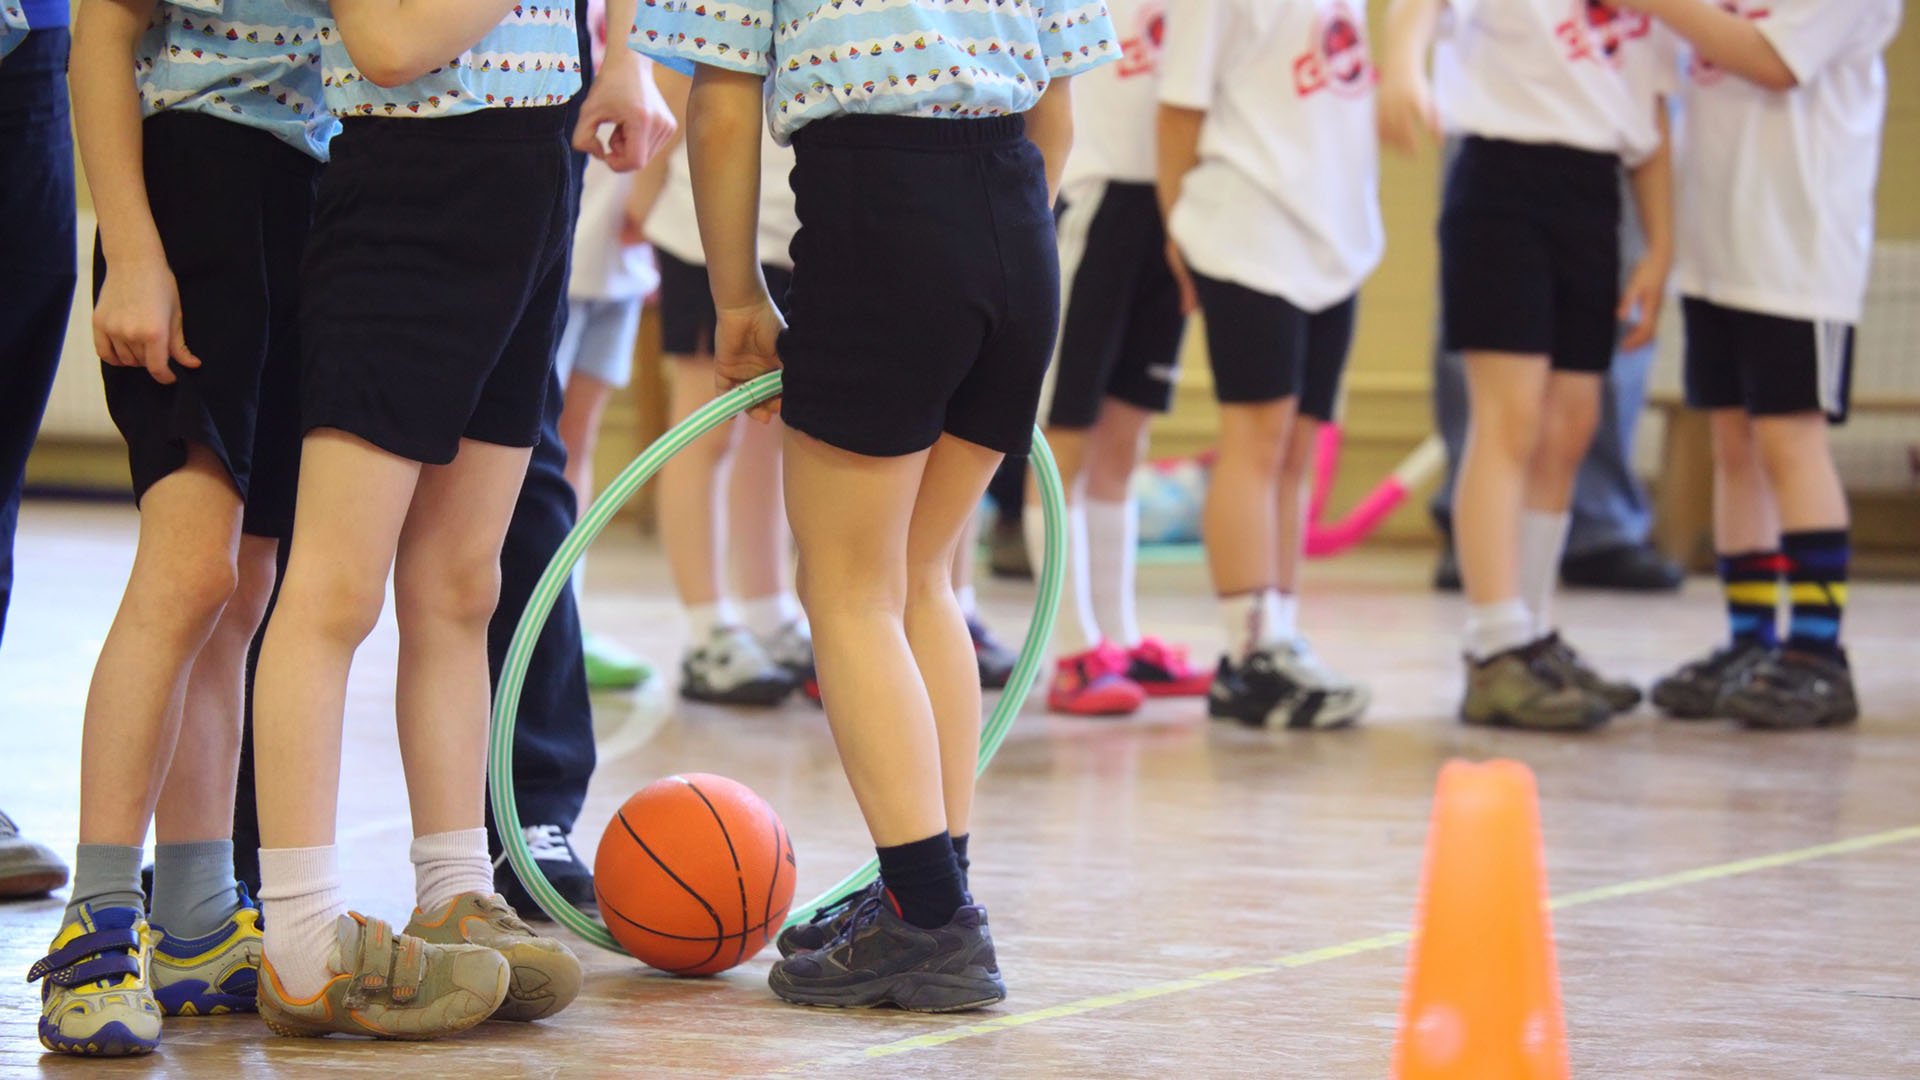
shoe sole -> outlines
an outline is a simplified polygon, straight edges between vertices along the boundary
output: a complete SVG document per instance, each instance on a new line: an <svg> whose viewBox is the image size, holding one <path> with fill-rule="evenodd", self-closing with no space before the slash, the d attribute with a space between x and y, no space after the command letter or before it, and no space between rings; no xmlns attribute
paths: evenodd
<svg viewBox="0 0 1920 1080"><path fill-rule="evenodd" d="M509 964L509 980L506 996L491 1019L520 1022L530 1022L545 1019L563 1010L577 998L582 985L582 971L577 963L555 962L555 954L535 948L517 947L500 951Z"/></svg>
<svg viewBox="0 0 1920 1080"><path fill-rule="evenodd" d="M792 1004L816 1007L849 1009L891 1006L907 1011L925 1013L948 1013L975 1010L999 1003L1006 998L1005 985L998 979L927 973L906 973L846 987L803 989L790 985L777 970L770 976L769 984L776 996Z"/></svg>
<svg viewBox="0 0 1920 1080"><path fill-rule="evenodd" d="M1808 730L1851 725L1860 719L1857 705L1850 710L1823 714L1805 719L1782 719L1778 712L1743 712L1734 707L1728 707L1727 715L1739 721L1741 726L1749 730L1778 731Z"/></svg>
<svg viewBox="0 0 1920 1080"><path fill-rule="evenodd" d="M1614 713L1603 705L1600 709L1592 710L1571 724L1552 723L1548 724L1527 723L1511 713L1495 712L1483 717L1475 717L1462 710L1458 718L1466 725L1525 731L1579 733L1593 731L1605 726L1613 719Z"/></svg>
<svg viewBox="0 0 1920 1080"><path fill-rule="evenodd" d="M744 684L731 690L718 692L703 691L683 685L679 693L682 699L699 703L730 706L771 707L781 705L796 689L792 683L784 681L769 681Z"/></svg>
<svg viewBox="0 0 1920 1080"><path fill-rule="evenodd" d="M1070 703L1063 703L1050 700L1047 706L1049 712L1058 715L1080 717L1110 718L1132 716L1145 702L1119 703L1099 708L1077 707Z"/></svg>
<svg viewBox="0 0 1920 1080"><path fill-rule="evenodd" d="M66 886L69 874L63 869L47 869L18 874L0 879L0 897L16 898L38 896Z"/></svg>
<svg viewBox="0 0 1920 1080"><path fill-rule="evenodd" d="M206 1017L255 1012L257 1008L257 987L249 987L243 992L213 990L204 980L188 979L165 986L154 984L153 994L167 1017Z"/></svg>
<svg viewBox="0 0 1920 1080"><path fill-rule="evenodd" d="M1719 695L1715 695L1708 701L1705 695L1677 688L1671 689L1656 687L1650 697L1651 702L1670 718L1676 720L1690 721L1718 719L1723 716L1718 707Z"/></svg>
<svg viewBox="0 0 1920 1080"><path fill-rule="evenodd" d="M115 1021L107 1024L84 1040L67 1038L42 1026L39 1032L40 1043L49 1051L77 1056L110 1057L140 1056L150 1053L158 1047L160 1038L144 1039L137 1036L121 1022Z"/></svg>
<svg viewBox="0 0 1920 1080"><path fill-rule="evenodd" d="M1263 727L1272 730L1337 730L1355 725L1370 703L1370 695L1359 695L1348 707L1329 711L1329 697L1324 691L1314 691L1309 694L1307 702L1295 710L1277 708L1256 721L1249 722L1250 726Z"/></svg>
<svg viewBox="0 0 1920 1080"><path fill-rule="evenodd" d="M1141 686L1148 698L1174 698L1207 697L1210 692L1210 682L1197 687L1172 683L1162 683L1142 682Z"/></svg>

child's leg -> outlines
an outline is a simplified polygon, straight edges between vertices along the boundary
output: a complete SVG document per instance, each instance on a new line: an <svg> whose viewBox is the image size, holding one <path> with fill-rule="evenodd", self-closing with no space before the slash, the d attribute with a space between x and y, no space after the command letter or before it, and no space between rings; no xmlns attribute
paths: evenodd
<svg viewBox="0 0 1920 1080"><path fill-rule="evenodd" d="M1062 581L1061 608L1056 622L1053 645L1062 659L1083 654L1102 642L1102 635L1091 600L1090 569L1085 511L1085 466L1092 438L1091 430L1050 427L1044 433L1056 463L1067 506L1067 561ZM1030 564L1036 577L1044 565L1046 522L1042 512L1037 473L1029 468L1026 484L1025 510L1021 522Z"/></svg>
<svg viewBox="0 0 1920 1080"><path fill-rule="evenodd" d="M580 510L584 511L594 496L594 457L600 425L613 388L596 375L575 368L566 383L564 404L559 423L560 436L568 455L566 475L575 492ZM581 317L583 305L574 305L575 317Z"/></svg>
<svg viewBox="0 0 1920 1080"><path fill-rule="evenodd" d="M68 913L70 919L81 905L142 907L138 855L171 763L190 671L234 591L241 502L224 467L205 446L191 445L185 465L151 485L142 500L138 547L127 589L99 657L88 697L83 741L80 843Z"/></svg>
<svg viewBox="0 0 1920 1080"><path fill-rule="evenodd" d="M1840 626L1845 606L1850 553L1850 515L1845 492L1832 458L1826 417L1817 411L1791 414L1758 416L1752 422L1763 466L1780 514L1782 551L1786 558L1791 604L1788 647L1822 655L1841 655Z"/></svg>
<svg viewBox="0 0 1920 1080"><path fill-rule="evenodd" d="M1750 641L1767 647L1777 643L1781 590L1781 516L1767 481L1752 419L1744 408L1713 409L1709 417L1714 459L1714 525L1715 547L1729 614L1730 641Z"/></svg>
<svg viewBox="0 0 1920 1080"><path fill-rule="evenodd" d="M1209 568L1216 594L1221 597L1230 657L1237 663L1264 644L1278 641L1273 623L1274 553L1279 540L1275 506L1282 463L1294 426L1297 397L1289 396L1264 403L1222 403L1219 451L1206 499L1203 523Z"/></svg>
<svg viewBox="0 0 1920 1080"><path fill-rule="evenodd" d="M1297 418L1280 467L1275 507L1278 541L1274 551L1274 583L1282 598L1282 609L1288 616L1287 633L1292 634L1292 616L1296 610L1299 568L1303 553L1311 486L1310 476L1320 424L1316 418L1303 414Z"/></svg>
<svg viewBox="0 0 1920 1080"><path fill-rule="evenodd" d="M695 441L664 465L660 474L660 518L663 541L677 592L692 625L692 640L699 643L715 628L734 621L718 608L725 594L718 553L717 492L722 470L738 435L737 421ZM714 386L710 358L676 356L667 358L672 377L671 402L674 420L682 420L714 397Z"/></svg>
<svg viewBox="0 0 1920 1080"><path fill-rule="evenodd" d="M1521 520L1519 556L1522 594L1532 617L1536 637L1552 631L1551 604L1568 529L1574 482L1597 427L1603 376L1596 374L1556 371L1549 376L1540 418L1540 433L1528 468Z"/></svg>
<svg viewBox="0 0 1920 1080"><path fill-rule="evenodd" d="M1132 476L1144 453L1151 411L1114 397L1105 398L1090 440L1085 471L1085 512L1087 520L1089 582L1092 604L1103 636L1128 650L1140 645L1143 637L1138 625L1135 598L1135 571L1138 537L1138 506L1131 493Z"/></svg>
<svg viewBox="0 0 1920 1080"><path fill-rule="evenodd" d="M1550 376L1545 356L1471 351L1465 357L1471 407L1469 431L1456 486L1454 512L1456 548L1469 605L1468 649L1480 659L1525 644L1533 635L1531 619L1522 600L1518 540L1530 466L1539 437L1541 410Z"/></svg>
<svg viewBox="0 0 1920 1080"><path fill-rule="evenodd" d="M260 837L266 956L288 997L307 998L326 984L336 917L345 913L333 848L339 788L340 745L347 677L356 648L373 629L384 603L386 582L422 466L340 430L325 428L310 433L303 442L298 508L288 568L259 654L254 691L254 756Z"/></svg>
<svg viewBox="0 0 1920 1080"><path fill-rule="evenodd" d="M782 484L781 445L783 438L783 425L746 423L741 430L727 480L727 554L733 592L739 596L743 621L762 641L770 641L803 617L790 584L790 531L787 525Z"/></svg>
<svg viewBox="0 0 1920 1080"><path fill-rule="evenodd" d="M928 696L938 735L941 779L947 831L956 837L968 835L979 744L981 693L971 634L946 567L973 561L964 546L975 536L976 506L1004 455L949 435L943 436L928 455L907 538L907 582L904 628Z"/></svg>

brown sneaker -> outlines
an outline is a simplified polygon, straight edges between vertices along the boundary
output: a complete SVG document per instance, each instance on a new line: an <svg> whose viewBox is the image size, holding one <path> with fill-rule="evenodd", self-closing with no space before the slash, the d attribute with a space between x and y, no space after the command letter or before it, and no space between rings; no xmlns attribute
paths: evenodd
<svg viewBox="0 0 1920 1080"><path fill-rule="evenodd" d="M1463 723L1551 731L1583 731L1599 727L1611 719L1614 710L1605 699L1573 683L1547 652L1547 638L1479 661L1467 657L1467 689L1459 712Z"/></svg>
<svg viewBox="0 0 1920 1080"><path fill-rule="evenodd" d="M352 913L338 919L336 950L329 966L337 974L309 999L293 999L286 994L270 960L263 960L259 985L259 1011L271 1030L283 1036L315 1037L338 1033L399 1040L427 1040L466 1030L490 1018L507 994L508 964L492 949L463 945L434 945L411 936L395 936L387 923Z"/></svg>
<svg viewBox="0 0 1920 1080"><path fill-rule="evenodd" d="M529 1021L547 1018L567 1007L578 995L583 978L579 961L561 941L538 937L500 896L475 892L462 894L433 912L416 911L404 932L436 945L478 945L493 950L506 959L511 971L510 986L494 1017L500 1020Z"/></svg>
<svg viewBox="0 0 1920 1080"><path fill-rule="evenodd" d="M1643 699L1642 691L1633 683L1623 680L1611 680L1599 674L1555 630L1537 644L1548 660L1560 670L1565 681L1605 700L1615 713L1624 713L1635 709Z"/></svg>

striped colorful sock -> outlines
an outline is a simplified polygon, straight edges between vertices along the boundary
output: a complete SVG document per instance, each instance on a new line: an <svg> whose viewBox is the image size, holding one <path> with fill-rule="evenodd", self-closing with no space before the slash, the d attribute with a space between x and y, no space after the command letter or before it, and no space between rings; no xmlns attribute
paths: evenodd
<svg viewBox="0 0 1920 1080"><path fill-rule="evenodd" d="M1777 618L1782 596L1781 577L1788 566L1780 552L1776 550L1718 556L1718 565L1728 612L1731 638L1734 643L1753 642L1770 648L1778 644Z"/></svg>
<svg viewBox="0 0 1920 1080"><path fill-rule="evenodd" d="M1841 621L1846 602L1850 547L1848 530L1843 528L1786 533L1782 537L1782 550L1787 563L1790 605L1789 648L1832 655L1839 653Z"/></svg>

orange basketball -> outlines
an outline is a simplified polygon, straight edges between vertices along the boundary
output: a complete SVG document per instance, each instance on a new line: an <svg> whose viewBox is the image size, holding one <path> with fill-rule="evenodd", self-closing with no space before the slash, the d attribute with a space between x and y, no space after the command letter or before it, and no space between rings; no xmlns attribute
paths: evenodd
<svg viewBox="0 0 1920 1080"><path fill-rule="evenodd" d="M599 911L610 932L630 954L651 966L676 975L708 975L727 970L753 957L778 933L793 900L796 862L785 829L771 807L749 788L728 778L706 774L683 774L656 781L632 796L608 825L596 855L594 871Z"/></svg>

